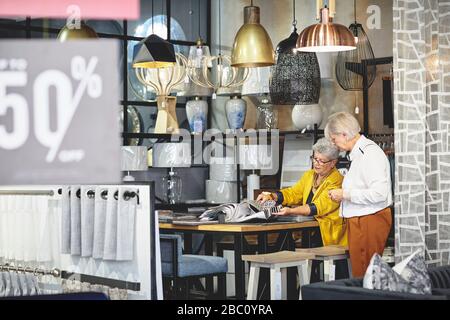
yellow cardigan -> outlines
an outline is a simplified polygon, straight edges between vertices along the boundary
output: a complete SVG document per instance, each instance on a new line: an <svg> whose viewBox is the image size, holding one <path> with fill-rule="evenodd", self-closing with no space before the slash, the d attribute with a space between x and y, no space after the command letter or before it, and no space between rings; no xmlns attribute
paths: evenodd
<svg viewBox="0 0 450 320"><path fill-rule="evenodd" d="M341 188L343 177L335 167L330 174L321 184L314 195L312 201L317 206L317 214L315 217L319 224L322 240L324 245L339 245L346 246L348 245L346 225L342 217L339 217L339 208L340 204L331 200L328 195L329 190ZM308 170L294 186L287 188L281 190L284 199L282 205L305 205L313 184L314 170Z"/></svg>

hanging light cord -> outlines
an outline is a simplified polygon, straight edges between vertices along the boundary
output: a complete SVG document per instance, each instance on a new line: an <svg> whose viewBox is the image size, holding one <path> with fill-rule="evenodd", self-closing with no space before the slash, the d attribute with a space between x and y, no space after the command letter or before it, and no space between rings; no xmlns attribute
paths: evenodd
<svg viewBox="0 0 450 320"><path fill-rule="evenodd" d="M222 52L221 51L221 13L220 15L221 9L221 0L219 0L219 54L220 56Z"/></svg>
<svg viewBox="0 0 450 320"><path fill-rule="evenodd" d="M151 11L152 17L152 34L154 34L154 0L152 0L151 5L152 3L152 13Z"/></svg>
<svg viewBox="0 0 450 320"><path fill-rule="evenodd" d="M200 28L201 22L200 7L200 0L198 0L198 12L199 16L198 31L198 37L201 39L200 31L201 27Z"/></svg>
<svg viewBox="0 0 450 320"><path fill-rule="evenodd" d="M357 23L356 12L356 0L354 0L354 13L355 25Z"/></svg>
<svg viewBox="0 0 450 320"><path fill-rule="evenodd" d="M293 24L294 29L296 29L297 22L295 12L296 14L295 0L293 0L293 21L292 26Z"/></svg>

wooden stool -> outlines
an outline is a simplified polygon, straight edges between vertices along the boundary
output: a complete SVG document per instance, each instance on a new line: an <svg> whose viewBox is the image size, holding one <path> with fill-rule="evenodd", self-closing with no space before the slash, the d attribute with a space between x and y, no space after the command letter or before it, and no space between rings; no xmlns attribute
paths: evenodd
<svg viewBox="0 0 450 320"><path fill-rule="evenodd" d="M324 261L324 281L331 281L335 280L335 272L334 272L336 260L347 260L349 275L352 276L351 264L349 254L348 247L334 245L320 247L304 249L296 249L296 252L305 253L310 253L315 256L314 260Z"/></svg>
<svg viewBox="0 0 450 320"><path fill-rule="evenodd" d="M297 267L300 280L300 285L309 284L309 277L311 270L311 259L315 258L314 254L308 253L289 251L283 251L268 254L250 255L243 255L241 260L251 262L248 286L247 300L255 300L257 297L258 281L260 268L270 268L271 292L271 300L287 299L287 267ZM301 287L300 289L299 298L301 300Z"/></svg>

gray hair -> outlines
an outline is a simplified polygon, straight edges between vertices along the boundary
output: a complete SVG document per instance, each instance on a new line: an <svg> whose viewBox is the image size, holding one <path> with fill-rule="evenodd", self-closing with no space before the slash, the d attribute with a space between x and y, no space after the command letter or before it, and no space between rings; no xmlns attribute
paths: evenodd
<svg viewBox="0 0 450 320"><path fill-rule="evenodd" d="M345 134L348 140L352 139L359 133L361 129L357 119L351 114L347 112L339 112L331 115L329 118L324 131L326 136L329 140L331 135L341 134Z"/></svg>
<svg viewBox="0 0 450 320"><path fill-rule="evenodd" d="M313 151L324 155L325 156L330 160L338 159L340 151L339 150L331 141L326 138L321 138L313 145L312 149Z"/></svg>

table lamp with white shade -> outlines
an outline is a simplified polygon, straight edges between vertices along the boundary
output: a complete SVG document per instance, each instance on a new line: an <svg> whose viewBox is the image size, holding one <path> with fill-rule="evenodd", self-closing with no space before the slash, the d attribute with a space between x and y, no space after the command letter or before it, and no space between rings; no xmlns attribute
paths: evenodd
<svg viewBox="0 0 450 320"><path fill-rule="evenodd" d="M147 171L148 167L147 152L147 146L122 146L122 158L121 165L122 171L127 171L127 175L123 177L123 181L135 181L135 179L131 174L130 176L130 171Z"/></svg>

